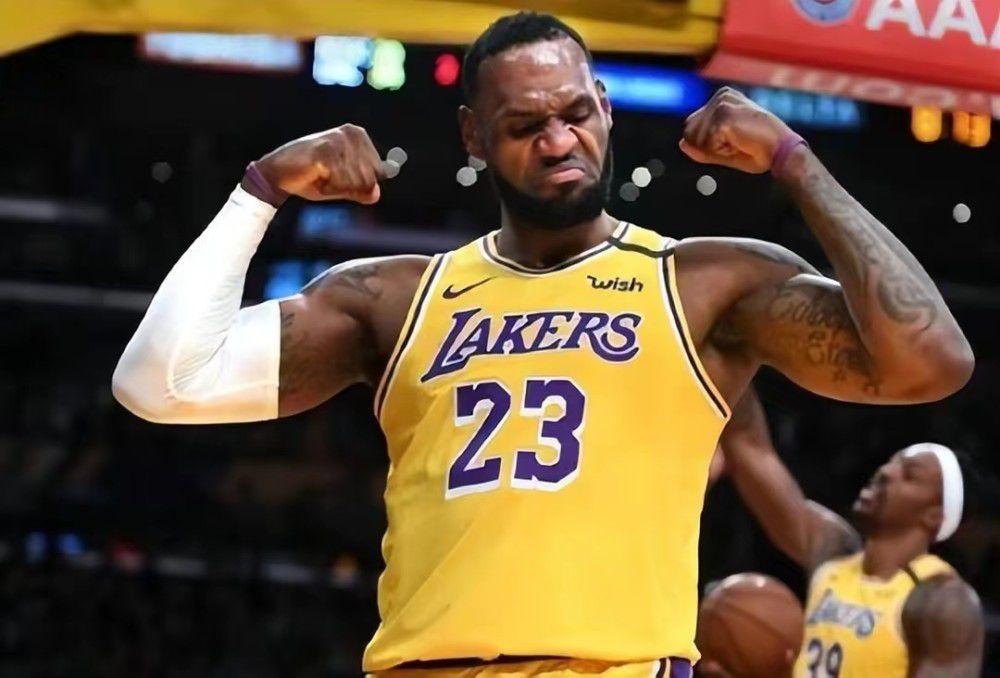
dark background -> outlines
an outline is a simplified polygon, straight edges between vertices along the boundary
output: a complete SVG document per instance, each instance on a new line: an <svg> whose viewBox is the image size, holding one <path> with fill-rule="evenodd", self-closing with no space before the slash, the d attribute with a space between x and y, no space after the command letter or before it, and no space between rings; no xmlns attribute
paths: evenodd
<svg viewBox="0 0 1000 678"><path fill-rule="evenodd" d="M110 396L110 372L158 282L223 203L248 161L292 138L350 121L365 126L381 151L401 145L411 158L375 208L342 211L363 242L381 238L381 246L347 245L304 237L298 226L302 202L282 208L251 268L245 296L260 300L277 261L299 260L305 270L359 256L453 246L496 227L497 208L487 180L462 189L454 174L465 162L455 122L460 91L433 83L433 61L446 48L407 47L407 84L397 92L318 86L309 74L263 75L209 71L146 62L137 55L134 37L73 37L0 59L0 313L0 676L357 676L361 651L377 622L373 587L379 571L386 455L366 389L352 389L314 411L288 420L256 425L172 427L150 425L126 413ZM993 423L1000 390L996 313L1000 306L1000 139L979 150L946 140L927 146L911 138L908 110L865 106L861 130L833 132L799 127L841 182L908 245L941 287L978 355L977 372L966 390L940 404L906 408L849 406L811 396L771 373L759 380L778 446L809 496L844 514L873 469L900 446L929 438L959 448L973 460L965 522L942 552L983 597L992 656L985 675L1000 675L1000 510L998 436ZM785 244L827 271L829 266L792 205L766 178L695 166L677 151L681 117L617 112L613 132L616 168L612 214L673 236L726 235L757 237ZM709 492L702 530L702 582L752 569L778 575L801 593L805 583L799 571L770 547L725 481ZM630 204L616 197L634 166L660 158L667 171ZM718 180L718 191L709 198L695 191L696 178L707 172ZM962 201L973 209L970 223L955 223L951 208ZM690 60L643 58L643 62L692 68Z"/></svg>

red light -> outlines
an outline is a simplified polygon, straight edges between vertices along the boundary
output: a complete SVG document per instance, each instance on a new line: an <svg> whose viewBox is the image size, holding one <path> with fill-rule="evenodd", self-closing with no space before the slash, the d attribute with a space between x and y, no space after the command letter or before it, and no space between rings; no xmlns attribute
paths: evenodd
<svg viewBox="0 0 1000 678"><path fill-rule="evenodd" d="M454 86L458 80L460 69L460 61L456 56L450 53L446 53L438 56L435 63L434 77L437 83L442 86Z"/></svg>

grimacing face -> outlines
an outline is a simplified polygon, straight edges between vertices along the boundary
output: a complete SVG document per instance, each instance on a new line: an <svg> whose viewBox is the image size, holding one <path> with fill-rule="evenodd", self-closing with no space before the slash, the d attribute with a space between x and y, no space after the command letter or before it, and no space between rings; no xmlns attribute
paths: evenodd
<svg viewBox="0 0 1000 678"><path fill-rule="evenodd" d="M515 46L482 61L478 76L478 91L472 108L464 107L459 111L463 140L469 153L485 160L506 208L513 214L541 227L558 228L598 216L607 202L611 171L609 140L611 125L610 105L602 86L595 81L583 49L568 37Z"/></svg>
<svg viewBox="0 0 1000 678"><path fill-rule="evenodd" d="M927 452L906 458L898 451L883 465L878 469L871 479L861 490L853 506L853 511L867 533L904 530L921 527L935 534L942 520L942 473L937 459L932 453Z"/></svg>

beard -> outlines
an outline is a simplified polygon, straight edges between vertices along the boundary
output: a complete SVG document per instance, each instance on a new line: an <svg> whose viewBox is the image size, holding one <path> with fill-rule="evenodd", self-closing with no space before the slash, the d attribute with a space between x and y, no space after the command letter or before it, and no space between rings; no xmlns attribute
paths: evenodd
<svg viewBox="0 0 1000 678"><path fill-rule="evenodd" d="M539 198L521 191L506 180L496 171L489 169L490 176L502 203L512 217L538 228L548 230L561 230L598 217L608 204L610 197L611 180L613 172L613 156L610 146L607 150L599 179L576 194L563 197L549 198Z"/></svg>
<svg viewBox="0 0 1000 678"><path fill-rule="evenodd" d="M850 515L850 523L864 539L878 532L878 521L874 516L869 513L853 509Z"/></svg>

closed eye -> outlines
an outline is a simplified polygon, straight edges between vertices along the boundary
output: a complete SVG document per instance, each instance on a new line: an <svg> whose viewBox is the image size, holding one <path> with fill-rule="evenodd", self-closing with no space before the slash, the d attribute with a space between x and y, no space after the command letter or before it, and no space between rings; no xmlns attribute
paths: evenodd
<svg viewBox="0 0 1000 678"><path fill-rule="evenodd" d="M586 122L596 111L593 101L588 98L576 100L558 116L566 123L577 125ZM510 128L510 133L517 138L537 133L543 130L549 118L529 118L525 113L513 112L512 117L522 118Z"/></svg>
<svg viewBox="0 0 1000 678"><path fill-rule="evenodd" d="M527 124L518 125L512 129L512 134L517 137L526 136L540 132L544 127L545 123L544 119L539 121L535 121Z"/></svg>
<svg viewBox="0 0 1000 678"><path fill-rule="evenodd" d="M594 114L595 110L593 102L589 99L584 102L575 105L568 110L564 116L564 120L575 122L582 122L586 120Z"/></svg>

